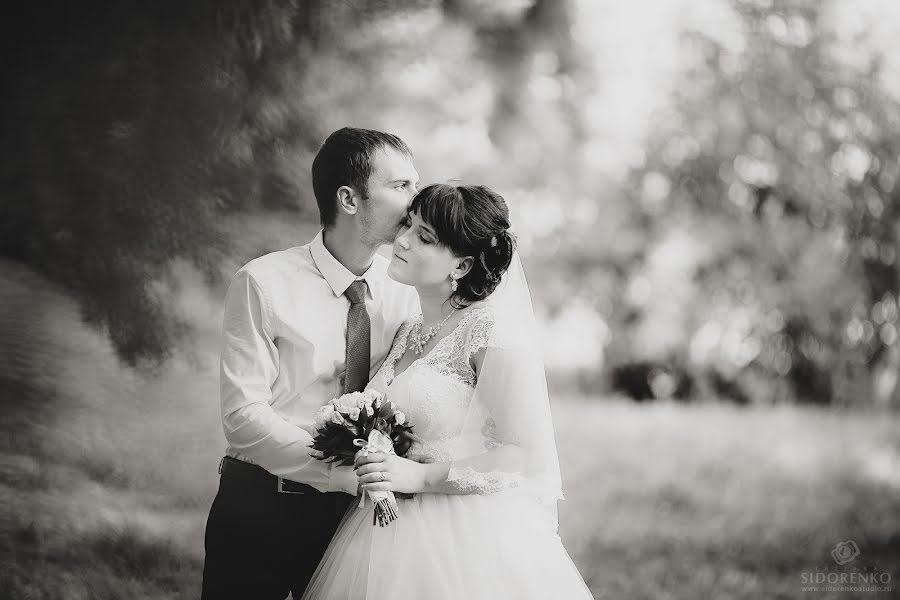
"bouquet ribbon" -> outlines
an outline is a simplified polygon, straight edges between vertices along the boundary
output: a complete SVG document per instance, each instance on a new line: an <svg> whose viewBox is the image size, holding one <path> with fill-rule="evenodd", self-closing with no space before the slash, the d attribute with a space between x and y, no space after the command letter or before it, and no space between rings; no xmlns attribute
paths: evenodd
<svg viewBox="0 0 900 600"><path fill-rule="evenodd" d="M370 433L367 440L360 438L353 439L353 444L361 448L364 456L374 452L383 452L387 454L395 454L393 443L387 436L377 429L373 429ZM392 492L388 491L368 491L369 495L376 504L381 500L387 500L396 510L396 501ZM361 496L359 507L362 508L365 502L365 496Z"/></svg>

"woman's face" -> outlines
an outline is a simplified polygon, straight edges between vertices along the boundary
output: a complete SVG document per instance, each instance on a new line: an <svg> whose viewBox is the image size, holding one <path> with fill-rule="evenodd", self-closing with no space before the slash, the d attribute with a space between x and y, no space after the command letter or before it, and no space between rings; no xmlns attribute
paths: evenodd
<svg viewBox="0 0 900 600"><path fill-rule="evenodd" d="M393 253L387 274L396 281L419 288L432 289L450 292L450 273L459 274L461 259L455 256L449 247L439 243L434 229L424 222L417 213L409 213L406 221L398 234L393 246Z"/></svg>

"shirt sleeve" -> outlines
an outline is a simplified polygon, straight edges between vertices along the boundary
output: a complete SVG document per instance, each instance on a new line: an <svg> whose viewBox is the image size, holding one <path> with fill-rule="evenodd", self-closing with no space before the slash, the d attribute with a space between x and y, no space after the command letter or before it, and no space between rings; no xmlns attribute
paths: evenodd
<svg viewBox="0 0 900 600"><path fill-rule="evenodd" d="M232 280L225 301L220 378L223 427L226 440L232 449L275 475L308 484L323 492L341 491L356 495L358 486L356 474L351 467L337 467L310 457L311 433L276 414L272 407L272 387L279 372L279 356L273 329L273 318L269 300L261 283L245 268L239 271Z"/></svg>

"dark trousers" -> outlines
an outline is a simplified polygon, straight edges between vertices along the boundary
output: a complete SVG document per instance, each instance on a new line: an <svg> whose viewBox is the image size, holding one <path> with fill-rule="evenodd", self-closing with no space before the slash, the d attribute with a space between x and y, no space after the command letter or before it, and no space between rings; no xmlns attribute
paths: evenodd
<svg viewBox="0 0 900 600"><path fill-rule="evenodd" d="M296 494L278 493L276 478L261 468L227 458L223 464L219 489L210 511L206 529L202 600L234 599L263 600L283 600L290 591L295 600L300 599L352 499L350 495L342 493L320 493L311 488Z"/></svg>

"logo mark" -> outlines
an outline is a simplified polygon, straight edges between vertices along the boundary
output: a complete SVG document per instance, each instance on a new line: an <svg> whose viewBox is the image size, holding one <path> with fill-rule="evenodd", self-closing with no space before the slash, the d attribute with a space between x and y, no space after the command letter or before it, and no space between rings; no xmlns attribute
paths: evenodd
<svg viewBox="0 0 900 600"><path fill-rule="evenodd" d="M856 543L852 540L848 540L844 542L839 542L831 552L831 556L838 565L844 565L849 563L855 559L860 555L860 550Z"/></svg>

